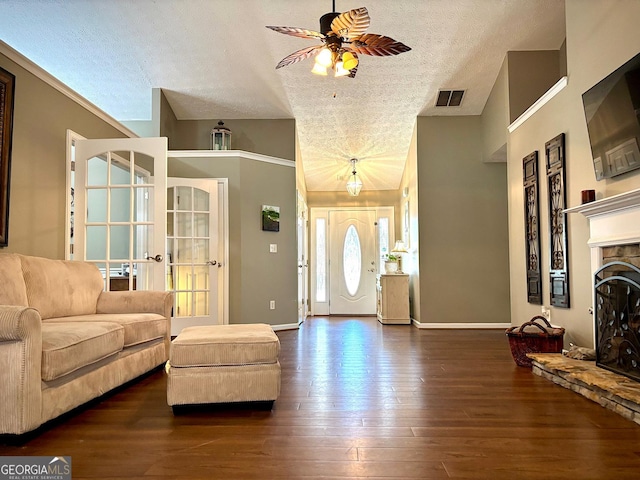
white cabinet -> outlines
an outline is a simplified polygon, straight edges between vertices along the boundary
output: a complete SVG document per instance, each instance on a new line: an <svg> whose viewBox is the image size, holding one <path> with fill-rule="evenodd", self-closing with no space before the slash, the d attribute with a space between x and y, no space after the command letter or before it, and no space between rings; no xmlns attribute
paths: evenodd
<svg viewBox="0 0 640 480"><path fill-rule="evenodd" d="M377 318L383 324L411 324L409 308L409 274L382 274L377 276Z"/></svg>

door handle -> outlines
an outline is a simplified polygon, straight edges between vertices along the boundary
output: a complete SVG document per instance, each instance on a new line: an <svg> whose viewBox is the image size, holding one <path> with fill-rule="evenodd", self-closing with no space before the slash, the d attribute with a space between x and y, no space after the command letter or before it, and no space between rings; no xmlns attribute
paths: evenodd
<svg viewBox="0 0 640 480"><path fill-rule="evenodd" d="M159 254L155 256L146 256L145 258L148 260L153 260L159 263L163 261L163 256Z"/></svg>
<svg viewBox="0 0 640 480"><path fill-rule="evenodd" d="M212 266L218 265L216 264L219 263L215 260L210 260L212 261L209 261L206 263Z"/></svg>

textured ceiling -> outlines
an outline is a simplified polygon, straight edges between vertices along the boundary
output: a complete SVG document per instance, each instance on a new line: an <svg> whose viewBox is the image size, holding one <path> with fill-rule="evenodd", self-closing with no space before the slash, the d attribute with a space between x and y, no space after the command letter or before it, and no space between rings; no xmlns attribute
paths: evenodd
<svg viewBox="0 0 640 480"><path fill-rule="evenodd" d="M274 67L281 58L316 41L283 35L264 28L268 25L289 26L319 30L318 18L333 8L328 0L0 0L0 39L120 121L151 119L151 88L163 88L178 119L250 119L295 118L302 160L309 190L343 190L350 159L356 156L365 189L395 189L399 186L417 115L480 115L508 50L558 49L564 40L564 0L336 0L338 12L366 6L372 21L367 32L389 36L411 47L412 51L391 57L361 57L356 79L312 76L312 58L276 71ZM436 110L433 106L439 88L467 89L462 106Z"/></svg>

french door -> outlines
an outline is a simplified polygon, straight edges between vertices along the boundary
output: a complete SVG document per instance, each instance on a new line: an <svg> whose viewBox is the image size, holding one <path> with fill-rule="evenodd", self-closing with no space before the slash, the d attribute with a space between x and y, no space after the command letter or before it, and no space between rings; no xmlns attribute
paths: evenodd
<svg viewBox="0 0 640 480"><path fill-rule="evenodd" d="M75 217L73 258L95 263L103 274L106 290L165 290L165 223L167 138L124 138L120 139L75 139L75 170L74 189Z"/></svg>
<svg viewBox="0 0 640 480"><path fill-rule="evenodd" d="M207 325L223 323L222 278L224 253L221 248L218 195L218 181L214 179L169 178L167 194L167 290L175 292L175 303L172 324L172 335L177 335L184 327L198 325Z"/></svg>

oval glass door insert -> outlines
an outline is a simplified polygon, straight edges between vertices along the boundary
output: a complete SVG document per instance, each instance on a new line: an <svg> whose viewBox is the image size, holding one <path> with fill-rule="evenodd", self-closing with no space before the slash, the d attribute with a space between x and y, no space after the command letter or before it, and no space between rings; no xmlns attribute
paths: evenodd
<svg viewBox="0 0 640 480"><path fill-rule="evenodd" d="M354 225L350 225L345 234L343 250L343 271L347 290L350 296L355 296L358 289L361 278L361 273L362 257L360 239L357 231Z"/></svg>

